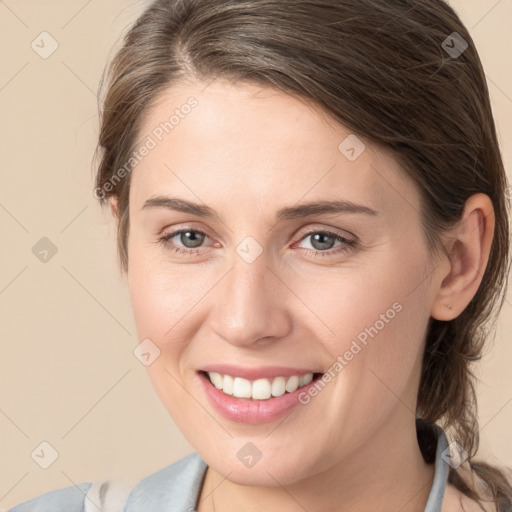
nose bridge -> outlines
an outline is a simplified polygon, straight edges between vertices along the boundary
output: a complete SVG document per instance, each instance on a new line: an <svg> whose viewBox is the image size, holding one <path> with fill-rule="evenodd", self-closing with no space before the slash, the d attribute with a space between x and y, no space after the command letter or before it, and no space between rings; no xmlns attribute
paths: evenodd
<svg viewBox="0 0 512 512"><path fill-rule="evenodd" d="M216 304L212 312L211 322L216 333L230 343L240 345L249 345L263 338L269 338L283 336L290 327L289 320L285 307L286 302L282 300L282 285L271 269L265 251L258 255L253 261L238 251L233 258L233 265L225 277L216 297Z"/></svg>

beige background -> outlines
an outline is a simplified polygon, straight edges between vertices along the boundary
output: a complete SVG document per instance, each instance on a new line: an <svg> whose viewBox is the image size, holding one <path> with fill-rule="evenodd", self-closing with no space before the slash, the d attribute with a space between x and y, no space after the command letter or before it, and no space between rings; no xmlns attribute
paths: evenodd
<svg viewBox="0 0 512 512"><path fill-rule="evenodd" d="M133 483L193 450L172 422L152 388L144 367L131 352L138 343L127 290L116 263L114 227L107 210L103 214L92 195L92 158L98 131L96 91L103 66L120 35L143 9L145 2L82 0L52 1L0 0L0 43L4 51L0 72L1 156L0 218L1 232L0 299L2 347L0 381L0 509L55 488L116 476ZM512 163L512 73L510 64L512 0L456 0L452 2L471 32L484 63L507 170ZM479 410L482 432L481 454L488 460L512 466L512 373L509 366L512 360L512 300L510 292L498 324L495 346L480 367ZM30 46L43 30L49 32L60 46L51 56L44 60ZM41 469L30 455L45 440L60 454L48 469ZM59 250L46 264L38 260L31 249L43 237L48 237Z"/></svg>

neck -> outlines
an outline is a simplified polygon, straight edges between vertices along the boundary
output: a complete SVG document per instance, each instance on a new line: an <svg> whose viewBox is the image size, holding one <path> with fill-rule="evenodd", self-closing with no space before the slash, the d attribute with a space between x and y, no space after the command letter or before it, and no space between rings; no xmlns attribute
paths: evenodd
<svg viewBox="0 0 512 512"><path fill-rule="evenodd" d="M414 419L409 411L402 407L398 410L399 422L392 421L373 435L371 439L349 456L327 470L286 486L262 487L253 487L234 483L208 467L200 499L201 504L199 512L233 512L241 510L249 512L276 510L283 512L311 511L336 512L354 512L364 510L378 510L384 512L423 512L430 492L434 474L434 466L425 464L418 445Z"/></svg>

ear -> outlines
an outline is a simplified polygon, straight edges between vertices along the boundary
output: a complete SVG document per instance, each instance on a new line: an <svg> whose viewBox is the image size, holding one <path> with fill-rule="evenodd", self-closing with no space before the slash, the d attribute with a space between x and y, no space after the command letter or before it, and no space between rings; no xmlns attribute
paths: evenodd
<svg viewBox="0 0 512 512"><path fill-rule="evenodd" d="M119 222L119 205L117 196L111 196L108 201L109 201L109 205L112 216Z"/></svg>
<svg viewBox="0 0 512 512"><path fill-rule="evenodd" d="M495 220L492 202L488 196L481 192L470 197L466 202L460 224L451 232L447 246L449 265L449 272L445 276L435 297L432 305L431 316L438 320L449 321L459 316L469 303L476 293L482 280L488 262L494 231Z"/></svg>

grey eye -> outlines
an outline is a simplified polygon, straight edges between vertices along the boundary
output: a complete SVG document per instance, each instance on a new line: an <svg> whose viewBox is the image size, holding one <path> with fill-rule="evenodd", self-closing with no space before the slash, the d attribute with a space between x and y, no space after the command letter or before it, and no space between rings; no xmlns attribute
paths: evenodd
<svg viewBox="0 0 512 512"><path fill-rule="evenodd" d="M203 242L206 235L197 231L191 230L181 231L173 236L179 236L179 241L187 248L196 248L200 246Z"/></svg>

